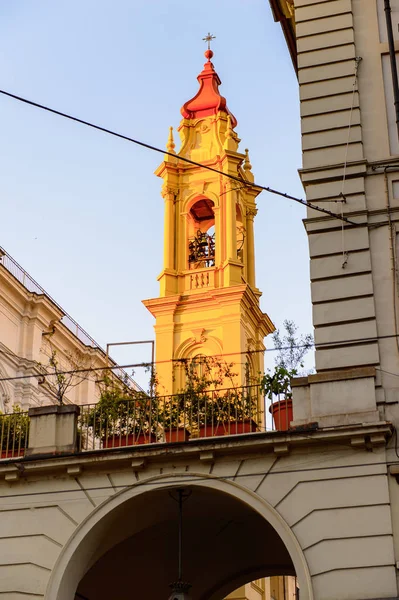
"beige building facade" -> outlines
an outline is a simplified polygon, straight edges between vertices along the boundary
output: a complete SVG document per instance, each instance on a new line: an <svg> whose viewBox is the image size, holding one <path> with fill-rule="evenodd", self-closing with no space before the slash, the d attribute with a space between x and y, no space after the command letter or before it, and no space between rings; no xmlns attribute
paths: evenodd
<svg viewBox="0 0 399 600"><path fill-rule="evenodd" d="M14 405L26 410L31 407L58 403L60 394L57 384L57 373L64 371L72 371L69 385L65 384L62 393L62 402L66 404L80 404L94 402L99 398L99 387L97 382L101 380L101 369L116 364L99 345L5 250L0 248L0 413L12 413ZM139 389L139 386L120 369L113 369L114 375L123 380L127 377L130 386Z"/></svg>
<svg viewBox="0 0 399 600"><path fill-rule="evenodd" d="M272 0L273 13L282 24L299 80L302 124L303 166L300 172L308 203L335 213L335 217L310 208L304 223L309 236L313 313L316 347L316 374L293 381L293 420L291 429L189 439L185 442L164 442L79 452L79 399L61 408L38 406L30 413L31 425L27 455L0 460L0 596L9 600L89 600L145 598L167 598L178 569L177 509L173 494L181 488L188 496L183 508L183 578L190 583L192 600L221 600L230 594L232 598L295 598L295 589L277 590L295 575L301 600L366 600L398 599L399 529L399 462L396 429L399 418L399 361L397 316L397 221L399 213L398 145L382 2L374 0ZM175 274L166 271L164 292L180 293ZM394 24L399 20L399 1L391 0ZM394 29L399 51L399 33L396 24Z"/></svg>

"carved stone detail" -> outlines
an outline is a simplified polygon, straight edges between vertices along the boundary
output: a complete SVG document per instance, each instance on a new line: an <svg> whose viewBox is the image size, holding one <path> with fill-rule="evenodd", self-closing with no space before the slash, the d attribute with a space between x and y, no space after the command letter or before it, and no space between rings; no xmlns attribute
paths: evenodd
<svg viewBox="0 0 399 600"><path fill-rule="evenodd" d="M178 191L174 188L167 186L163 186L161 192L162 197L165 199L175 199L178 193ZM170 197L172 196L173 198Z"/></svg>
<svg viewBox="0 0 399 600"><path fill-rule="evenodd" d="M255 208L247 208L246 210L246 214L247 218L253 219L257 214L258 210Z"/></svg>
<svg viewBox="0 0 399 600"><path fill-rule="evenodd" d="M206 336L204 335L206 330L203 328L196 328L198 329L193 329L192 331L195 337L193 338L193 342L196 344L205 343L207 340Z"/></svg>

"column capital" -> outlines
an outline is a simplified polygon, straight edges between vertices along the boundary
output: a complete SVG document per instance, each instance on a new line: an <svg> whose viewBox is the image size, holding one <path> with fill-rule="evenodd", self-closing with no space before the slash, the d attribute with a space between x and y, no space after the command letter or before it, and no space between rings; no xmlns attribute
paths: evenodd
<svg viewBox="0 0 399 600"><path fill-rule="evenodd" d="M162 197L166 200L174 200L176 197L178 193L178 189L168 186L163 186L161 192Z"/></svg>
<svg viewBox="0 0 399 600"><path fill-rule="evenodd" d="M257 214L258 210L255 208L247 208L246 211L246 216L249 220L250 218L252 221Z"/></svg>

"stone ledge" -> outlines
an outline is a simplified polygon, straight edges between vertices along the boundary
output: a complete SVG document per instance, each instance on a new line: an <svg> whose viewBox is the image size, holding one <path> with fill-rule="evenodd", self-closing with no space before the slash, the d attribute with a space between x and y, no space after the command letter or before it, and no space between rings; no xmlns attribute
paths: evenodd
<svg viewBox="0 0 399 600"><path fill-rule="evenodd" d="M37 417L46 415L61 414L72 414L74 413L78 415L80 414L80 406L72 404L70 405L49 405L29 408L28 413L28 417Z"/></svg>
<svg viewBox="0 0 399 600"><path fill-rule="evenodd" d="M297 379L293 378L291 382L292 387L293 415L292 427L316 421L322 427L344 426L369 423L373 423L379 420L379 414L377 409L375 384L376 372L375 367L354 367L350 369L334 370L325 371Z"/></svg>
<svg viewBox="0 0 399 600"><path fill-rule="evenodd" d="M313 374L303 377L295 378L291 379L291 387L297 387L311 384L322 383L332 381L352 380L355 379L371 377L376 377L376 371L375 367L361 367L344 370L339 370L324 372Z"/></svg>
<svg viewBox="0 0 399 600"><path fill-rule="evenodd" d="M23 470L25 478L30 474L41 473L45 476L51 473L66 472L69 467L81 467L86 472L92 470L104 470L131 466L133 461L144 460L148 463L154 460L161 461L170 461L172 456L177 460L198 458L205 453L212 453L215 459L228 455L240 454L241 458L249 456L262 455L266 452L274 453L286 446L290 453L296 448L307 446L325 446L333 443L335 448L338 441L350 445L352 439L360 437L383 436L386 440L391 437L393 429L390 422L379 422L360 425L351 425L321 429L312 428L279 432L261 432L251 434L192 440L188 443L158 444L90 451L59 456L31 456L14 459L0 460L0 477L14 473L16 465Z"/></svg>

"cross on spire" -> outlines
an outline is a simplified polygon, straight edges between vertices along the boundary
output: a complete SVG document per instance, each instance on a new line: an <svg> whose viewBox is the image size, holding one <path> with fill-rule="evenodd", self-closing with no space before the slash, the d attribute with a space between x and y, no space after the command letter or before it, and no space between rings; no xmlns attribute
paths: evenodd
<svg viewBox="0 0 399 600"><path fill-rule="evenodd" d="M213 36L209 31L208 34L203 38L203 42L204 41L208 43L208 50L210 50L210 45L212 40L217 38L215 37L217 36Z"/></svg>

